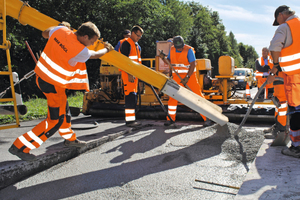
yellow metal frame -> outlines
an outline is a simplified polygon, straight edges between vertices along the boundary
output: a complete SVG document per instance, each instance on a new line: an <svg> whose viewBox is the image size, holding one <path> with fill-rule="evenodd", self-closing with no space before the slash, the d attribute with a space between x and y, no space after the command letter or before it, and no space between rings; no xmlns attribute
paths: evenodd
<svg viewBox="0 0 300 200"><path fill-rule="evenodd" d="M12 94L12 98L4 98L0 99L0 102L9 102L13 101L14 105L14 111L16 120L16 124L14 125L8 125L0 126L0 130L2 129L15 128L20 126L19 121L19 117L17 107L15 92L13 80L11 64L10 53L9 51L10 47L11 46L9 41L7 40L6 39L6 0L3 0L2 5L2 13L0 9L0 13L0 23L0 30L2 30L3 34L3 43L4 44L0 45L0 48L6 51L7 60L8 66L8 71L0 71L0 75L8 75L10 80L11 90Z"/></svg>

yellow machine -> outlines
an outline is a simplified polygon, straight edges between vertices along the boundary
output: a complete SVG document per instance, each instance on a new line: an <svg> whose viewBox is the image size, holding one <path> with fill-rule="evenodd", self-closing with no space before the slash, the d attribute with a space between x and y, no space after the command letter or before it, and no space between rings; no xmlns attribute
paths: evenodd
<svg viewBox="0 0 300 200"><path fill-rule="evenodd" d="M101 57L101 60L126 72L133 75L144 82L151 85L161 92L167 95L173 95L171 96L192 110L209 118L219 124L224 125L228 122L228 118L222 114L222 108L203 98L202 98L185 88L180 86L167 76L160 72L147 67L141 64L132 61L132 60L116 51L112 51ZM0 13L3 18L10 16L18 20L22 25L29 25L43 31L52 26L57 26L60 22L53 19L43 14L31 7L26 3L19 0L0 0ZM99 40L88 48L96 51L103 48L104 48L104 42ZM92 91L84 97L96 95L97 96L97 91ZM111 94L115 94L115 90L111 85ZM146 85L143 94L148 95ZM86 105L93 103L90 99L89 102L83 102ZM114 100L109 95L107 100ZM223 101L227 102L227 98L225 94L225 98ZM224 78L223 82L227 82L227 78ZM103 89L98 89L99 93L101 93ZM119 100L122 101L122 92ZM99 96L95 98L98 101ZM2 29L5 29L2 24ZM119 89L121 87L119 82ZM223 85L227 88L226 84ZM117 89L118 91L118 84Z"/></svg>
<svg viewBox="0 0 300 200"><path fill-rule="evenodd" d="M234 97L236 90L236 82L234 59L229 56L221 56L219 59L219 75L212 79L206 75L212 70L210 59L196 59L196 71L199 84L206 99L223 108L223 114L224 114L234 120L239 120L243 117L246 110L237 114L231 113L231 111L227 109L230 105L245 105L247 106L253 102L248 99L241 97L240 98ZM100 67L100 88L86 93L84 95L82 112L87 115L89 114L97 116L106 117L124 116L124 108L125 102L121 74L117 67L107 62L102 61ZM166 115L161 107L160 102L165 106L167 106L169 96L165 94L158 89L156 89L159 99L156 96L148 84L140 83L138 96L137 115L138 118L143 118L166 119ZM172 43L167 41L157 42L157 56L154 58L141 59L152 71L160 72L166 75L169 74L169 66L163 62L159 56L159 50L163 50L163 52L169 52ZM177 113L177 119L194 119L201 120L201 117L183 104L179 102ZM261 107L259 112L254 113L267 115L269 116L264 116L264 119L273 120L273 112L268 109L264 112L265 109ZM266 100L263 102L259 102L260 105L273 105L272 100Z"/></svg>

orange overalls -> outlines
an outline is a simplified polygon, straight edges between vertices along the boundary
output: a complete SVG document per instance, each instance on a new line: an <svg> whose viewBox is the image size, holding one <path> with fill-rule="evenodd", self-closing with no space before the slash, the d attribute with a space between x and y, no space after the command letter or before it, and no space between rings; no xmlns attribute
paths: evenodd
<svg viewBox="0 0 300 200"><path fill-rule="evenodd" d="M60 28L54 32L49 39L44 50L41 55L35 69L36 77L36 81L38 86L46 97L47 98L48 110L47 118L36 126L30 131L17 138L13 144L25 153L29 153L30 150L37 148L57 131L65 139L71 141L76 140L76 135L71 128L71 118L67 98L65 91L66 89L89 90L86 67L85 63L78 63L74 66L70 66L68 63L69 59L74 57L86 47L78 41L76 36L72 31L67 28Z"/></svg>
<svg viewBox="0 0 300 200"><path fill-rule="evenodd" d="M134 82L129 82L128 79L128 74L120 69L121 73L121 76L123 81L125 97L125 121L128 122L132 122L136 120L135 111L135 109L137 101L137 94L136 96L138 84L138 79L136 78L135 77ZM130 44L131 48L129 55L129 58L134 61L137 62L141 63L141 58L140 51L138 47L131 38L126 39L128 38L122 40L122 45L125 40Z"/></svg>
<svg viewBox="0 0 300 200"><path fill-rule="evenodd" d="M280 66L284 74L284 84L285 92L288 104L292 108L296 108L296 112L293 112L290 116L290 136L292 143L292 145L296 147L300 145L300 122L299 124L300 114L299 110L300 102L300 48L299 50L300 42L300 37L299 39L300 31L300 18L293 18L293 19L286 21L291 31L292 39L293 43L287 47L282 49L280 54L279 61Z"/></svg>
<svg viewBox="0 0 300 200"><path fill-rule="evenodd" d="M193 48L187 45L184 45L183 50L181 53L177 52L174 46L171 47L170 54L170 61L172 65L182 79L185 78L189 70L189 66L190 64L187 57L189 49L193 49L194 52ZM193 73L190 77L188 83L187 81L187 86L196 94L204 98L203 94L202 94L200 86L196 77L196 67ZM173 121L177 120L176 119L176 114L178 101L175 99L169 96L168 105L168 112ZM176 73L172 70L172 72L173 80L177 82L180 85L184 87L185 86L181 83L181 80ZM206 117L200 114L202 117L204 121L206 121ZM170 120L168 116L167 115L167 120Z"/></svg>

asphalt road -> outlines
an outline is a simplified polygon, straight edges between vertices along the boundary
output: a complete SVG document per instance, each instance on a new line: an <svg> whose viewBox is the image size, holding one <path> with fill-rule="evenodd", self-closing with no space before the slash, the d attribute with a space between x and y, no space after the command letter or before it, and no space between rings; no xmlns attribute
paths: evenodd
<svg viewBox="0 0 300 200"><path fill-rule="evenodd" d="M0 199L28 199L32 200L63 199L164 199L234 199L239 190L233 187L240 187L249 169L263 140L262 129L271 125L246 125L238 135L233 135L238 125L231 123L224 127L216 125L204 128L202 122L178 122L179 128L173 129L165 128L162 121L143 120L143 128L128 133L65 162L56 165L19 182L0 190ZM124 120L114 120L114 122L107 121L100 124L96 131L98 133L103 129L108 132L108 127L114 130L114 126L120 128ZM89 130L90 135L94 135L93 130ZM204 182L198 182L194 180L199 180ZM223 184L223 187L216 184Z"/></svg>

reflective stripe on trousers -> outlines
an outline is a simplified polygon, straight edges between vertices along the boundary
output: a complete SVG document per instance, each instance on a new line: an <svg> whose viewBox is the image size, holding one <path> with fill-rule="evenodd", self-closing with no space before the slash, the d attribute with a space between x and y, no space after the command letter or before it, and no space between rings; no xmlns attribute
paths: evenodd
<svg viewBox="0 0 300 200"><path fill-rule="evenodd" d="M129 94L125 96L125 121L127 122L131 121L135 121L136 120L135 111L137 101L137 97L136 93L133 92L129 93Z"/></svg>
<svg viewBox="0 0 300 200"><path fill-rule="evenodd" d="M40 89L47 98L48 110L47 118L41 122L30 131L24 134L16 139L13 144L19 149L26 153L33 149L38 148L44 142L59 130L59 134L65 139L72 141L76 140L76 135L71 129L71 118L68 104L67 99L64 88L54 86L44 81L37 76L37 84Z"/></svg>

